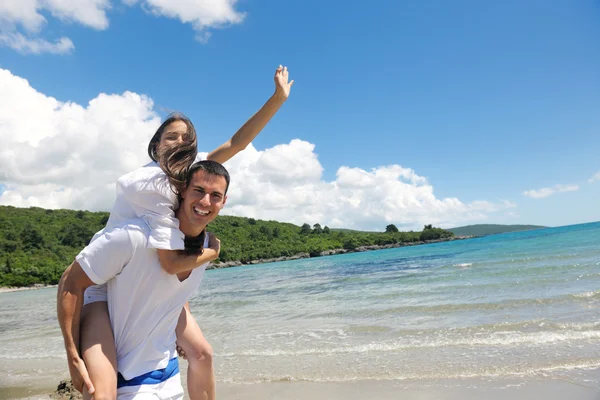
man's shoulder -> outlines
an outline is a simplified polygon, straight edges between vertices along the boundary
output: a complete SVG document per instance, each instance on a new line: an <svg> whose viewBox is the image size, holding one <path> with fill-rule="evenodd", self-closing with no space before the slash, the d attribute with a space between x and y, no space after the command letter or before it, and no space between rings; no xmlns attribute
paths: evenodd
<svg viewBox="0 0 600 400"><path fill-rule="evenodd" d="M110 229L105 231L105 234L109 235L122 236L127 235L133 246L137 246L146 247L150 233L150 229L147 224L143 219L129 219L121 222Z"/></svg>

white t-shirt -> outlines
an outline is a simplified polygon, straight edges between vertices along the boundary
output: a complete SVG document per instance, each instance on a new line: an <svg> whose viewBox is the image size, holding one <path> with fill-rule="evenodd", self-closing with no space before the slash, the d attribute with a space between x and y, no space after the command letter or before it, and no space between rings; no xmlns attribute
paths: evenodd
<svg viewBox="0 0 600 400"><path fill-rule="evenodd" d="M152 162L122 176L117 181L117 197L105 229L109 229L131 219L140 218L146 222L151 230L148 242L149 247L158 249L175 250L184 250L184 235L179 229L179 222L173 211L178 207L178 198L171 188L167 176L156 162ZM203 155L197 154L195 162L203 160Z"/></svg>
<svg viewBox="0 0 600 400"><path fill-rule="evenodd" d="M156 251L148 247L149 228L140 220L132 220L123 225L107 229L96 237L76 258L86 274L96 284L108 283L108 308L116 346L118 370L127 380L154 370L165 368L169 360L176 356L176 335L175 331L179 316L187 300L199 287L207 264L192 270L188 278L181 282L176 275L169 275L161 268Z"/></svg>
<svg viewBox="0 0 600 400"><path fill-rule="evenodd" d="M184 250L184 235L179 229L179 222L174 213L178 206L178 198L171 188L167 176L156 162L151 162L146 165L122 176L117 181L117 196L106 227L95 234L90 242L101 236L104 232L133 219L140 218L149 226L150 232L147 243L150 248L170 250ZM102 286L97 286L87 289L84 304L95 301L106 301L106 288ZM198 153L194 162L205 160L204 156Z"/></svg>

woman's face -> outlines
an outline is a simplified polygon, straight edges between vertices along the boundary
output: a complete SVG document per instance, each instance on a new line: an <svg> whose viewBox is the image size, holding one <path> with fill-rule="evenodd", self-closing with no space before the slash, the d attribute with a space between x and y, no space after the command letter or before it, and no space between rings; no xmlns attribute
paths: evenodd
<svg viewBox="0 0 600 400"><path fill-rule="evenodd" d="M162 134L159 142L157 147L157 151L159 154L166 149L169 148L175 147L182 144L187 137L188 133L187 134L188 129L186 124L183 121L179 120L170 123L165 129Z"/></svg>

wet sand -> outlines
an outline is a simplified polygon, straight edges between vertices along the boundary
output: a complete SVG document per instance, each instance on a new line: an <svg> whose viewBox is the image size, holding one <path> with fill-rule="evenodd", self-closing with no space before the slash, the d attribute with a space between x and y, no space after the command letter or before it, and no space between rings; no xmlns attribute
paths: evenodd
<svg viewBox="0 0 600 400"><path fill-rule="evenodd" d="M577 385L564 380L534 380L527 382L516 380L507 380L492 382L478 379L460 380L454 380L431 382L419 382L415 384L393 381L368 381L341 383L284 382L248 385L219 385L218 390L218 398L230 400L246 399L298 400L302 399L321 400L333 399L356 400L368 399L389 400L405 399L418 400L463 400L468 399L503 400L507 399L516 400L528 400L533 399L556 400L572 399L583 400L600 400L600 389L596 388Z"/></svg>
<svg viewBox="0 0 600 400"><path fill-rule="evenodd" d="M408 399L415 400L460 400L471 399L502 400L506 399L517 400L542 399L547 400L600 400L600 388L593 384L587 385L571 382L567 374L563 379L533 378L476 378L427 381L364 381L323 383L311 382L275 382L252 384L239 384L217 383L217 399L222 400L257 400L261 399L282 400L330 400L334 399L355 400L369 399L386 400ZM35 391L24 388L4 388L0 397L2 399L58 399L42 389ZM590 376L600 377L600 369L589 371ZM182 378L185 383L185 371Z"/></svg>

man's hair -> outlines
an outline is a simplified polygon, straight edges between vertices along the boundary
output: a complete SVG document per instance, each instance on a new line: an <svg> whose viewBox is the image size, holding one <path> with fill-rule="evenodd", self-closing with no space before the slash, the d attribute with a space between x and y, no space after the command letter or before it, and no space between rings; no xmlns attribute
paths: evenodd
<svg viewBox="0 0 600 400"><path fill-rule="evenodd" d="M226 187L224 195L227 193L229 187L230 181L230 177L228 172L226 168L221 164L215 161L209 160L202 160L191 165L188 170L185 183L186 189L190 184L192 180L195 173L201 170L207 172L208 174L225 177L226 182Z"/></svg>

